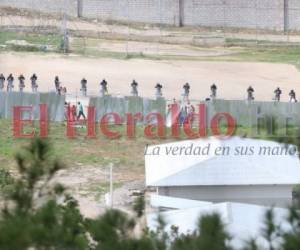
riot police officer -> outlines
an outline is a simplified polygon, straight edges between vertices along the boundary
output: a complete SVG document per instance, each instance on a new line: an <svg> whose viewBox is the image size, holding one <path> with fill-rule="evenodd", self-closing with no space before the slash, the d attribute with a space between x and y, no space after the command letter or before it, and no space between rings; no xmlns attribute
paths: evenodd
<svg viewBox="0 0 300 250"><path fill-rule="evenodd" d="M0 77L0 91L3 91L4 88L5 78L4 76L1 72Z"/></svg>
<svg viewBox="0 0 300 250"><path fill-rule="evenodd" d="M275 89L274 94L275 92L275 101L280 102L280 97L282 93L281 89L278 87L279 88Z"/></svg>
<svg viewBox="0 0 300 250"><path fill-rule="evenodd" d="M13 82L14 82L14 78L12 74L10 74L7 79L7 92L11 92L12 91L14 87Z"/></svg>
<svg viewBox="0 0 300 250"><path fill-rule="evenodd" d="M108 94L108 87L107 89L108 84L106 80L104 78L100 84L101 88L100 91L100 95L103 96Z"/></svg>
<svg viewBox="0 0 300 250"><path fill-rule="evenodd" d="M134 79L132 83L131 82L131 86L132 90L131 88L131 94L134 96L138 96L138 88L137 90L138 86L138 84Z"/></svg>
<svg viewBox="0 0 300 250"><path fill-rule="evenodd" d="M295 91L293 90L291 90L289 94L290 98L290 102L297 102L296 95Z"/></svg>
<svg viewBox="0 0 300 250"><path fill-rule="evenodd" d="M19 82L19 91L22 92L23 92L23 90L25 87L25 78L22 73L18 78Z"/></svg>
<svg viewBox="0 0 300 250"><path fill-rule="evenodd" d="M60 94L61 91L60 86L60 81L58 76L55 76L54 85L55 83L55 88L57 93Z"/></svg>
<svg viewBox="0 0 300 250"><path fill-rule="evenodd" d="M37 81L37 77L35 73L31 76L30 81L31 79L31 84L32 92L36 93L38 88Z"/></svg>
<svg viewBox="0 0 300 250"><path fill-rule="evenodd" d="M210 97L213 99L215 99L217 95L217 87L214 83L212 86L211 84L210 90L211 88L211 93Z"/></svg>
<svg viewBox="0 0 300 250"><path fill-rule="evenodd" d="M86 96L87 94L87 81L84 77L81 81L81 89L80 89L83 96Z"/></svg>
<svg viewBox="0 0 300 250"><path fill-rule="evenodd" d="M162 97L162 88L163 88L162 84L158 83L157 83L155 87L156 91L156 94L155 94L157 98Z"/></svg>
<svg viewBox="0 0 300 250"><path fill-rule="evenodd" d="M189 95L190 91L190 87L189 83L186 83L183 87L184 91L183 96L187 98Z"/></svg>
<svg viewBox="0 0 300 250"><path fill-rule="evenodd" d="M247 100L250 101L254 100L254 93L253 95L254 91L255 90L251 87L253 86L248 86L250 87L247 89Z"/></svg>

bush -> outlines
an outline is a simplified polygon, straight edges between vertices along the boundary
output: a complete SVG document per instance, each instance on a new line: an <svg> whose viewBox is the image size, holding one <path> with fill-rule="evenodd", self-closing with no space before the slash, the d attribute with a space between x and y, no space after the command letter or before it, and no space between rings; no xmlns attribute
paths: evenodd
<svg viewBox="0 0 300 250"><path fill-rule="evenodd" d="M134 231L139 219L144 213L144 198L137 199L134 205L135 217L130 217L126 214L118 210L109 210L97 219L85 219L80 212L77 201L65 192L65 188L59 184L53 185L49 184L57 171L63 167L61 163L49 156L50 147L47 141L35 138L28 147L18 153L16 157L20 178L13 180L7 171L0 169L0 186L5 188L8 184L13 188L4 198L5 204L1 212L0 221L0 250L37 249L56 249L67 250L88 249L111 250L227 250L233 249L229 244L231 237L226 230L219 215L215 214L208 215L199 219L198 230L188 235L178 235L178 228L174 227L171 237L165 231L165 223L163 218L158 217L158 226L155 232L149 231L146 227L139 237L135 236ZM279 226L274 223L274 211L270 210L266 213L262 235L269 244L268 250L300 250L300 213L297 207L292 207L287 221L292 229L288 232L282 232ZM254 238L245 243L244 250L256 250L260 249ZM59 203L58 198L63 201Z"/></svg>
<svg viewBox="0 0 300 250"><path fill-rule="evenodd" d="M9 171L5 169L0 169L0 189L2 189L9 185L12 185L13 181L13 179Z"/></svg>

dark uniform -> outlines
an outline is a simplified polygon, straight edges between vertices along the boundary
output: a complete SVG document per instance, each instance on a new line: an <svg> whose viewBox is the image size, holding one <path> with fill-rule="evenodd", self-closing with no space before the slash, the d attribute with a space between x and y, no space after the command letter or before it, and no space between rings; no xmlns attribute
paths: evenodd
<svg viewBox="0 0 300 250"><path fill-rule="evenodd" d="M3 74L0 74L0 90L1 92L4 88L5 78Z"/></svg>
<svg viewBox="0 0 300 250"><path fill-rule="evenodd" d="M55 85L55 86L56 91L59 95L61 91L60 86L60 81L58 76L56 76L54 81Z"/></svg>
<svg viewBox="0 0 300 250"><path fill-rule="evenodd" d="M254 100L254 94L253 96L254 90L251 85L250 87L249 85L249 88L247 90L247 100L250 101Z"/></svg>
<svg viewBox="0 0 300 250"><path fill-rule="evenodd" d="M212 86L211 84L210 90L211 88L211 93L210 97L214 99L215 97L216 99L217 93L217 87L214 83Z"/></svg>
<svg viewBox="0 0 300 250"><path fill-rule="evenodd" d="M289 94L290 98L290 102L297 102L296 98L296 94L294 90L291 90Z"/></svg>
<svg viewBox="0 0 300 250"><path fill-rule="evenodd" d="M161 97L162 95L162 90L163 86L159 83L157 83L155 87L156 91L156 97Z"/></svg>
<svg viewBox="0 0 300 250"><path fill-rule="evenodd" d="M83 96L86 96L87 94L87 81L84 77L81 81L81 91Z"/></svg>
<svg viewBox="0 0 300 250"><path fill-rule="evenodd" d="M31 84L32 92L37 92L38 85L37 84L37 78L36 74L33 74L30 79L31 80Z"/></svg>
<svg viewBox="0 0 300 250"><path fill-rule="evenodd" d="M22 92L23 92L23 89L25 88L25 84L24 80L25 82L25 78L22 74L18 77L19 83L19 91Z"/></svg>
<svg viewBox="0 0 300 250"><path fill-rule="evenodd" d="M107 86L108 84L106 80L104 78L100 84L101 88L100 90L100 94L103 96L108 94L108 90Z"/></svg>
<svg viewBox="0 0 300 250"><path fill-rule="evenodd" d="M132 91L131 89L131 94L134 96L138 96L138 88L137 90L138 86L138 84L134 79L132 83L131 82Z"/></svg>
<svg viewBox="0 0 300 250"><path fill-rule="evenodd" d="M280 99L280 96L282 93L281 89L278 87L279 88L275 89L274 94L275 92L275 101L278 101L279 103Z"/></svg>
<svg viewBox="0 0 300 250"><path fill-rule="evenodd" d="M7 92L8 92L12 91L14 87L13 82L14 82L14 78L12 74L10 74L7 79Z"/></svg>
<svg viewBox="0 0 300 250"><path fill-rule="evenodd" d="M186 83L183 87L184 90L184 94L182 94L186 97L188 97L190 92L190 87L189 83Z"/></svg>

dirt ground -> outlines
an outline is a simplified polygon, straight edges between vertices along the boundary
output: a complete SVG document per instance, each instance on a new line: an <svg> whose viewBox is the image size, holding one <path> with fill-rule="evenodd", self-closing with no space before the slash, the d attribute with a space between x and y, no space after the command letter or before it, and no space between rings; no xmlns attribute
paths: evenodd
<svg viewBox="0 0 300 250"><path fill-rule="evenodd" d="M224 99L245 99L246 95L246 89L250 84L254 87L256 100L269 101L273 99L273 92L276 87L280 87L283 91L283 100L288 100L288 92L292 89L299 93L300 91L300 72L292 65L264 63L226 62L184 61L176 60L172 61L168 60L149 60L137 59L123 60L104 58L97 59L78 56L64 56L52 54L10 53L5 53L0 55L0 71L7 75L12 72L15 76L22 73L27 79L26 83L27 85L26 90L30 91L28 79L32 73L38 74L38 82L40 91L48 91L54 89L53 79L57 74L60 78L63 86L67 87L69 93L75 94L79 92L80 86L80 81L84 76L88 81L88 90L89 94L97 94L99 90L99 82L104 78L109 82L109 92L114 95L128 95L130 92L130 84L133 79L139 81L139 92L141 96L148 97L154 97L154 87L157 82L162 83L164 96L168 99L179 98L182 92L182 85L186 82L191 83L191 99L198 100L202 100L209 96L209 88L212 83L216 83L218 87L218 97Z"/></svg>
<svg viewBox="0 0 300 250"><path fill-rule="evenodd" d="M135 37L139 37L139 40L147 41L152 40L163 39L164 41L181 44L183 43L188 44L195 43L195 39L216 39L224 38L243 39L278 42L300 42L300 35L293 33L279 33L262 30L239 30L237 31L229 28L224 31L221 27L206 29L202 27L188 27L184 29L178 29L177 27L159 26L148 25L133 23L125 26L121 23L116 22L104 23L99 20L86 20L75 18L68 18L66 26L70 30L92 34L97 34L99 39L101 36L118 37L123 39ZM12 8L2 8L0 10L0 26L9 27L17 27L21 28L36 27L40 29L44 27L50 28L49 27L61 29L63 22L62 16L58 15L35 12L28 10L23 10Z"/></svg>
<svg viewBox="0 0 300 250"><path fill-rule="evenodd" d="M109 196L109 171L98 167L86 165L79 167L71 168L59 171L54 180L54 182L63 183L66 188L68 193L72 194L76 199L78 201L81 212L87 217L94 218L105 211L108 205L110 207L110 201L106 200L106 196ZM131 203L133 202L135 198L132 194L132 190L144 190L144 180L133 180L135 181L128 182L121 186L113 186L113 207L117 208L130 213L132 209ZM116 177L117 173L113 175Z"/></svg>
<svg viewBox="0 0 300 250"><path fill-rule="evenodd" d="M107 52L112 58L96 58L71 54L67 55L46 53L5 52L0 54L0 72L7 76L11 73L16 77L22 73L26 79L26 91L31 91L29 78L35 72L38 78L39 91L54 91L54 78L57 74L68 91L68 101L75 103L80 91L80 82L83 77L88 80L88 95L99 95L99 83L105 78L108 82L109 94L116 95L130 95L130 84L134 78L139 84L139 96L154 98L155 91L154 87L158 82L163 84L163 96L169 100L181 98L183 84L189 82L191 86L190 99L197 101L203 100L210 96L210 87L214 82L218 87L217 98L242 100L246 98L246 89L251 85L255 90L254 96L257 101L271 101L274 96L274 89L279 87L283 90L282 101L288 101L288 94L293 88L300 97L300 71L293 65L274 63L209 61L197 60L202 57L209 58L228 56L238 52L239 46L235 50L225 46L226 39L257 41L300 43L300 34L279 34L260 31L243 32L223 31L217 28L209 30L194 28L157 27L149 25L124 25L120 23L103 23L93 20L68 19L66 26L70 33L70 44L78 49L86 49L98 52ZM77 199L82 214L87 217L94 218L105 211L109 206L106 198L109 191L109 172L107 167L99 164L87 163L80 163L74 161L69 168L59 171L54 180L66 186L68 191ZM86 141L78 146L77 151L72 147L74 155L85 150L90 157L101 157L101 153L110 160L122 157L126 159L128 155L133 155L132 160L136 159L137 155L142 158L139 166L124 167L121 162L114 170L114 207L130 213L133 200L133 190L143 191L145 187L144 181L143 150L143 145L139 143L140 151L134 152L135 148L131 144L119 143L127 149L121 152L120 147L110 147L112 153L108 155L102 152L104 144L94 144L94 150L84 146L90 141ZM46 30L60 32L64 24L62 18L58 16L45 16L27 11L21 13L17 10L0 8L0 30L11 31L25 31L41 33ZM127 52L160 58L173 57L178 59L174 60L168 59L155 60L145 59L116 59L114 54ZM88 98L80 98L81 102L87 107ZM24 40L12 40L13 44L23 44ZM16 80L15 85L16 91L18 84Z"/></svg>
<svg viewBox="0 0 300 250"><path fill-rule="evenodd" d="M205 41L220 43L224 43L224 37L240 39L278 41L285 41L287 37L279 34L235 33L224 33L219 30L208 31L196 29L179 29L167 27L137 26L126 26L119 24L106 24L95 21L87 21L75 19L67 22L68 29L74 32L78 32L91 36L83 41L72 37L70 43L98 51L112 53L111 58L95 58L76 55L68 55L54 54L5 52L0 54L0 73L7 75L12 72L16 79L19 74L23 74L26 78L26 91L30 91L29 77L35 72L38 76L39 91L54 91L54 76L59 76L63 86L67 86L70 100L79 95L80 81L84 76L88 81L88 95L95 95L99 94L99 84L104 77L109 83L109 93L113 95L130 95L130 83L134 78L139 84L139 95L145 97L154 97L156 83L160 82L163 86L163 94L168 100L181 98L183 84L189 82L191 86L191 100L203 100L209 96L211 84L216 83L218 87L218 98L227 99L246 99L246 88L252 85L255 90L255 99L262 101L271 101L274 95L273 90L279 86L283 91L283 100L288 100L288 92L293 89L300 94L300 73L294 65L265 63L196 61L197 57L215 57L233 54L234 50L218 45L212 48L195 46ZM81 210L86 217L95 217L106 209L105 195L109 189L108 175L106 169L98 166L83 164L79 166L74 163L74 166L60 172L56 180L66 185L79 202ZM61 17L46 17L38 15L34 17L33 13L20 13L15 10L0 9L0 27L19 29L34 28L38 30L51 27L61 29L62 25ZM140 190L144 189L144 175L136 169L116 169L114 173L114 179L116 183L114 194L114 207L129 211L132 198L130 190L135 189ZM113 53L126 52L132 53L143 53L143 55L154 55L160 59L160 55L175 56L191 60L178 60L122 59L116 59ZM300 42L300 35L288 37L293 42ZM120 156L120 152L115 149L115 158ZM88 98L80 100L87 106ZM15 82L16 90L18 84Z"/></svg>

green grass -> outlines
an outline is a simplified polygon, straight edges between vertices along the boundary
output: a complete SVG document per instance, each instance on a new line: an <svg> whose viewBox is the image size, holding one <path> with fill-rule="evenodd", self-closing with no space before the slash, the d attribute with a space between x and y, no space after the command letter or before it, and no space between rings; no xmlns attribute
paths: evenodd
<svg viewBox="0 0 300 250"><path fill-rule="evenodd" d="M106 138L100 134L94 139L85 138L86 129L78 129L78 136L72 139L66 138L66 128L64 124L60 123L51 123L49 126L49 141L53 146L53 150L52 154L63 160L68 166L73 166L78 164L85 165L106 166L110 163L113 163L122 167L129 168L143 165L143 149L146 143L150 141L143 137L139 136L135 139L128 140L125 136L117 140L113 140ZM28 144L29 139L21 139L13 138L11 121L0 119L0 159L3 160L1 166L4 162L11 167L14 165L13 160L15 153L22 147ZM126 129L120 126L118 129L124 134ZM142 134L142 129L137 132ZM38 127L37 123L34 127ZM38 135L38 130L35 131Z"/></svg>
<svg viewBox="0 0 300 250"><path fill-rule="evenodd" d="M121 133L122 137L114 140L107 138L98 131L97 137L92 139L85 137L86 129L77 129L78 136L72 139L66 138L66 128L64 123L51 123L49 126L49 134L48 139L53 146L53 150L52 154L63 160L68 166L81 165L107 166L110 162L122 168L137 169L143 172L144 158L144 149L147 144L159 144L178 140L171 137L170 129L166 130L167 135L165 139L150 139L145 137L144 133L144 127L140 126L136 127L136 138L132 139L127 138L125 125L112 128ZM11 121L0 119L0 158L6 163L12 164L14 156L18 149L28 143L30 139L17 139L13 137L11 125ZM235 133L238 135L252 137L251 128L238 126ZM263 127L257 138L267 138L270 136ZM182 130L179 139L187 139ZM297 128L290 128L292 137ZM225 128L221 126L220 130L225 132ZM34 125L37 129L38 124ZM275 134L270 137L278 136ZM35 132L38 134L38 130Z"/></svg>
<svg viewBox="0 0 300 250"><path fill-rule="evenodd" d="M70 42L70 47L71 53L87 56L103 58L110 58L122 60L137 59L159 60L163 59L170 60L187 60L210 61L221 61L244 62L257 62L280 63L291 64L300 68L300 45L296 45L292 46L282 42L259 41L243 39L226 39L225 50L231 53L223 56L201 56L195 57L173 55L147 55L143 53L131 53L112 51L107 51L99 49L97 45L101 44L101 39L93 39L73 38ZM61 35L57 34L46 34L22 33L6 31L2 31L0 34L0 50L9 51L21 51L34 52L45 51L45 46L52 46L52 52L59 52L62 39ZM7 45L6 43L12 40L24 40L30 45L19 45L13 44ZM194 46L189 46L189 48L196 51L200 49L200 47Z"/></svg>
<svg viewBox="0 0 300 250"><path fill-rule="evenodd" d="M232 47L228 48L229 54L218 56L209 56L193 57L181 56L183 57L177 56L163 56L158 59L181 60L208 61L223 62L258 62L273 63L288 64L295 65L300 70L300 47L290 47L286 46L278 47L272 47L268 46L266 47L262 47Z"/></svg>
<svg viewBox="0 0 300 250"><path fill-rule="evenodd" d="M244 51L237 54L236 57L242 61L261 62L277 63L292 64L300 68L300 47L272 47L274 48L266 47L262 48L249 48L244 50Z"/></svg>
<svg viewBox="0 0 300 250"><path fill-rule="evenodd" d="M124 60L129 59L133 59L164 60L162 59L171 60L186 60L209 61L221 61L244 62L257 62L280 63L291 64L300 68L300 44L290 45L284 42L275 42L264 40L259 41L243 39L226 39L225 44L225 49L229 54L218 56L186 56L184 55L180 56L175 54L173 55L150 55L142 53L132 53L126 54L126 52L103 51L97 48L100 43L101 45L101 39L85 39L84 42L82 38L74 38L74 47L72 50L72 43L71 48L72 52L87 56L110 58ZM196 51L203 48L196 46L188 46L189 49Z"/></svg>
<svg viewBox="0 0 300 250"><path fill-rule="evenodd" d="M130 59L136 59L159 60L187 60L202 61L206 61L247 62L261 62L272 63L289 64L294 65L300 70L300 47L271 47L267 47L237 48L228 48L231 50L232 54L221 56L204 56L194 57L171 55L162 55L158 56L154 55L147 55L139 53L132 53L128 54L119 52L110 52L93 50L87 49L84 51L79 52L79 54L96 57L101 57L117 59L123 60Z"/></svg>
<svg viewBox="0 0 300 250"><path fill-rule="evenodd" d="M4 44L8 41L13 40L24 40L32 44L38 44L59 45L61 41L61 36L56 34L46 34L26 33L22 33L14 32L2 31L4 32L0 32L0 44Z"/></svg>
<svg viewBox="0 0 300 250"><path fill-rule="evenodd" d="M60 47L61 41L61 36L56 34L47 34L25 33L20 33L16 32L2 31L4 32L0 32L0 50L9 51L19 51L36 52L43 51L45 50L45 46L51 46L53 51L58 51ZM25 45L11 44L6 43L13 40L23 40L29 43Z"/></svg>
<svg viewBox="0 0 300 250"><path fill-rule="evenodd" d="M164 59L164 57L152 55L146 55L142 52L138 53L132 52L128 53L124 52L107 51L103 51L93 48L86 47L88 48L86 48L74 47L73 48L71 44L71 52L77 54L90 57L107 58L122 60L138 59L153 60L157 60Z"/></svg>
<svg viewBox="0 0 300 250"><path fill-rule="evenodd" d="M137 126L136 131L136 138L132 139L127 139L125 126L115 127L112 129L120 131L123 136L119 139L111 140L99 133L95 139L85 138L86 129L80 129L77 130L80 135L72 139L68 139L65 135L66 125L62 123L51 123L49 126L49 134L48 139L52 146L51 157L57 157L67 168L71 168L73 172L77 168L88 167L94 167L106 170L110 163L114 164L115 181L120 187L123 183L135 180L140 180L144 179L144 173L145 169L144 162L144 151L146 145L160 144L174 141L188 139L181 131L180 138L171 138L170 128L167 131L167 139L150 139L145 137L143 133L144 126ZM9 170L15 170L16 166L14 159L15 154L23 147L29 144L30 139L19 139L13 138L10 120L0 119L0 161L1 159L0 169ZM92 193L98 198L107 191L107 183L94 183L94 182L83 186L82 195L89 195ZM238 126L235 134L240 136L253 137L251 133L251 128L247 127ZM277 134L269 135L263 127L260 134L254 137L272 140L277 140ZM293 143L297 142L292 134L289 138L285 138L285 142ZM298 128L294 127L289 129L294 133ZM220 131L225 131L225 127L220 127ZM35 127L39 127L37 123Z"/></svg>

